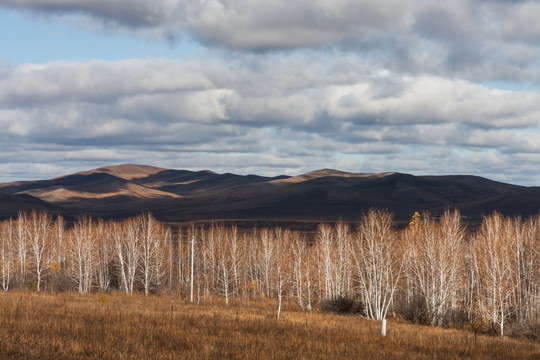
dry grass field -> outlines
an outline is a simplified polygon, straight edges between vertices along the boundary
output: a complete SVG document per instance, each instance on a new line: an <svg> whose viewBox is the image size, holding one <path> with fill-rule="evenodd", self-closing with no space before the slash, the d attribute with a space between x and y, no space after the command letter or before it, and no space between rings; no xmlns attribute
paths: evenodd
<svg viewBox="0 0 540 360"><path fill-rule="evenodd" d="M390 321L386 338L379 335L380 323L353 316L342 316L325 313L304 313L291 308L285 309L279 322L275 318L275 304L263 300L256 302L226 305L217 303L213 304L192 305L182 300L163 296L159 297L127 296L120 293L81 295L67 293L53 294L22 292L0 293L0 358L5 359L256 359L461 359L540 359L540 344L516 340L474 335L470 332L419 326Z"/></svg>

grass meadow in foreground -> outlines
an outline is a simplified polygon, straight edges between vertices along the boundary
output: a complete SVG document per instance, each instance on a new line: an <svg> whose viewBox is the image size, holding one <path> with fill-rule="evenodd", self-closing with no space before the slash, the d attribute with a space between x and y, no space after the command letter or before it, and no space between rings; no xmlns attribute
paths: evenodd
<svg viewBox="0 0 540 360"><path fill-rule="evenodd" d="M166 296L127 296L119 293L82 295L68 293L52 294L25 292L0 293L0 359L227 359L465 359L540 359L540 344L516 340L474 335L470 332L413 325L389 321L387 337L380 336L380 323L353 316L343 316L326 313L308 313L286 308L280 320L276 320L276 305L272 302L260 301L227 305L221 303L194 305L180 299Z"/></svg>

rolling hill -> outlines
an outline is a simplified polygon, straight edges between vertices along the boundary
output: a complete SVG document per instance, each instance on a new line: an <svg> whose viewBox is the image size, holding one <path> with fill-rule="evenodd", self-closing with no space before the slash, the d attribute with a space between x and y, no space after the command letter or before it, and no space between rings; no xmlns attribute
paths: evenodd
<svg viewBox="0 0 540 360"><path fill-rule="evenodd" d="M17 194L13 195L0 192L0 217L4 218L9 217L16 217L19 211L25 211L30 209L41 210L46 210L53 213L57 213L62 211L62 209L52 204L35 197L25 194Z"/></svg>
<svg viewBox="0 0 540 360"><path fill-rule="evenodd" d="M478 222L482 215L497 211L510 215L530 216L540 210L540 187L526 187L502 183L475 176L416 176L398 173L363 174L324 169L292 177L288 176L267 177L252 175L219 174L209 171L174 170L140 165L125 164L100 168L47 180L5 183L0 185L0 217L12 216L19 209L46 209L72 217L85 213L89 213L102 217L124 218L145 211L151 211L158 219L168 222L183 222L215 219L273 224L315 223L340 219L351 221L358 219L362 213L371 207L387 208L394 213L398 222L405 223L415 211L427 210L436 215L448 208L458 208L469 221Z"/></svg>

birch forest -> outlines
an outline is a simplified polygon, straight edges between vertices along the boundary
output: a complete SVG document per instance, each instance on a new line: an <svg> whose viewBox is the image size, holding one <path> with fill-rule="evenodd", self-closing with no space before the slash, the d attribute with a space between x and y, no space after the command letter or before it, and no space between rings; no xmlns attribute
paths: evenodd
<svg viewBox="0 0 540 360"><path fill-rule="evenodd" d="M396 229L390 212L372 209L355 224L341 222L319 225L315 234L305 234L282 228L256 228L246 231L218 224L180 228L165 226L148 213L122 221L106 221L85 216L69 224L61 217L42 212L19 213L18 218L0 221L0 276L3 290L22 289L37 291L76 291L81 293L116 290L131 294L135 292L147 295L174 292L195 303L217 301L226 303L266 298L275 301L278 311L287 303L308 311L328 307L346 312L355 311L371 319L383 319L390 314L412 322L437 326L484 325L503 337L507 328L540 327L540 216L525 219L503 216L497 213L484 217L482 224L475 230L467 230L458 211L447 211L436 219L428 214L415 214L407 228Z"/></svg>

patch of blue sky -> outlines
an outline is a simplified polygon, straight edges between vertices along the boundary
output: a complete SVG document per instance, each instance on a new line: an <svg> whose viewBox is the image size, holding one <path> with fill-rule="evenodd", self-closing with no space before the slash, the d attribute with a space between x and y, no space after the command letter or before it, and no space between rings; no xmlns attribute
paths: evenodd
<svg viewBox="0 0 540 360"><path fill-rule="evenodd" d="M537 84L520 82L500 81L495 81L491 82L485 82L481 84L491 89L495 89L507 91L540 91L540 86Z"/></svg>
<svg viewBox="0 0 540 360"><path fill-rule="evenodd" d="M0 59L16 64L31 63L43 63L61 60L66 61L87 61L93 59L99 59L111 61L134 58L171 58L175 59L190 58L196 56L201 46L186 36L181 38L173 44L163 41L157 41L124 34L94 31L74 27L70 25L39 18L4 8L0 8Z"/></svg>
<svg viewBox="0 0 540 360"><path fill-rule="evenodd" d="M452 149L454 155L458 157L459 158L466 158L472 156L478 152L476 151L468 148L462 147L458 148L456 148Z"/></svg>
<svg viewBox="0 0 540 360"><path fill-rule="evenodd" d="M538 126L530 126L522 128L517 128L512 131L519 134L532 134L532 133L536 134L540 134L540 124L536 125Z"/></svg>

